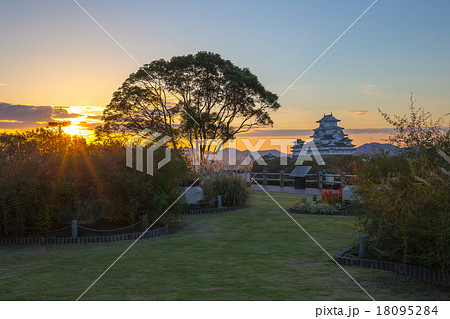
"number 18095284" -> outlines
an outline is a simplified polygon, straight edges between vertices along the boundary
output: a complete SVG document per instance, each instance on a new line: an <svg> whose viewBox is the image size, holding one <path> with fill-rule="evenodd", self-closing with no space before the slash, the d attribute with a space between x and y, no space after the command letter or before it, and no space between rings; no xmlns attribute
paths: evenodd
<svg viewBox="0 0 450 319"><path fill-rule="evenodd" d="M409 316L416 315L414 316L421 315L426 315L424 316L433 315L437 315L438 311L437 306L432 306L434 307L428 306L377 306L377 315L381 316L386 315L386 316L391 315Z"/></svg>

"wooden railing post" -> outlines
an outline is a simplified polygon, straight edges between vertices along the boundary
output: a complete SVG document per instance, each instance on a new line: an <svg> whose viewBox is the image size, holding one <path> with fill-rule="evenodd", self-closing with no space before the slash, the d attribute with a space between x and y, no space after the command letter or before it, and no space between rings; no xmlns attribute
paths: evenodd
<svg viewBox="0 0 450 319"><path fill-rule="evenodd" d="M284 171L280 171L280 187L284 187Z"/></svg>
<svg viewBox="0 0 450 319"><path fill-rule="evenodd" d="M323 187L323 181L322 170L319 170L318 173L318 189L322 189Z"/></svg>
<svg viewBox="0 0 450 319"><path fill-rule="evenodd" d="M267 186L267 171L265 170L263 170L263 186Z"/></svg>
<svg viewBox="0 0 450 319"><path fill-rule="evenodd" d="M344 188L346 185L346 179L345 174L344 172L340 172L340 188Z"/></svg>

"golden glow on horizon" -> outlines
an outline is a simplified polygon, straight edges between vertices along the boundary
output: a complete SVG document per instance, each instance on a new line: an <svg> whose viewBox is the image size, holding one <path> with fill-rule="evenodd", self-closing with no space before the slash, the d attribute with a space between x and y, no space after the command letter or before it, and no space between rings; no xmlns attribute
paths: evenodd
<svg viewBox="0 0 450 319"><path fill-rule="evenodd" d="M0 120L0 122L7 123L22 123L22 121L12 120Z"/></svg>
<svg viewBox="0 0 450 319"><path fill-rule="evenodd" d="M256 145L259 139L267 139L259 150L269 150L276 149L282 151L278 145L271 145L271 139L288 139L292 140L292 144L298 138L305 140L310 135L298 135L290 133L289 130L308 130L316 127L315 121L322 115L317 112L309 111L304 111L302 117L293 116L289 114L293 123L284 121L280 118L274 120L281 125L272 128L268 127L260 127L264 131L265 136L236 136L238 150L244 150L247 148L242 144L242 139L248 139L252 145ZM70 125L61 128L64 133L72 135L79 135L91 141L94 137L94 128L102 124L101 118L104 108L99 106L68 106L63 108L66 110L69 117L55 118L53 120L62 122L65 121L71 121ZM354 119L369 119L365 116L357 115L364 112L360 110L349 112L340 112L338 118L343 118L342 122L345 129L350 128L346 125L351 122L354 126L350 129L360 128L377 127L383 126L376 122L371 123L358 121ZM354 145L359 146L363 144L373 142L386 143L389 134L385 133L367 133L351 134L350 132L349 136L353 141ZM271 135L270 129L276 130L287 130L286 135L282 136L278 135ZM18 123L21 121L7 120L0 120L0 122ZM46 126L48 122L36 122L41 125ZM3 129L2 131L14 132L14 129ZM280 115L280 112L275 112L274 115Z"/></svg>
<svg viewBox="0 0 450 319"><path fill-rule="evenodd" d="M77 117L65 118L55 118L55 120L60 121L70 121L72 124L66 127L61 127L64 133L72 135L79 135L89 140L94 137L94 131L93 127L103 124L100 118L103 112L103 107L93 106L71 106L69 107L65 108L69 114L72 114Z"/></svg>
<svg viewBox="0 0 450 319"><path fill-rule="evenodd" d="M74 135L82 135L80 129L81 128L77 125L73 125L73 124L71 125L66 127L62 127L63 132L67 134Z"/></svg>

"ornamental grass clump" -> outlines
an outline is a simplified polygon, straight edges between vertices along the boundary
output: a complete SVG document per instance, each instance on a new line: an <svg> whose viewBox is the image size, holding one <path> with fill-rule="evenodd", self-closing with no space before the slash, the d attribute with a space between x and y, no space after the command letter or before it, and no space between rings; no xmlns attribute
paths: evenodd
<svg viewBox="0 0 450 319"><path fill-rule="evenodd" d="M247 183L243 177L236 175L230 175L223 173L217 173L217 174L209 176L203 179L202 184L204 191L206 201L214 201L218 195L222 195L222 205L226 207L230 207L245 206L248 202L250 198L250 194L247 188Z"/></svg>

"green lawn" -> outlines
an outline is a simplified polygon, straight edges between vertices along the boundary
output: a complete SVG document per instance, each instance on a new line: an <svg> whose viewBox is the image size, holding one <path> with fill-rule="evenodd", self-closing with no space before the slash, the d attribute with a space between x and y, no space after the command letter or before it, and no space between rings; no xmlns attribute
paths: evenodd
<svg viewBox="0 0 450 319"><path fill-rule="evenodd" d="M249 209L216 215L184 215L185 227L169 236L140 241L121 259L110 270L83 298L83 300L369 300L362 290L306 236L301 229L262 192L252 193L252 203ZM79 245L0 247L0 298L4 300L75 300L132 242L123 242ZM411 279L405 279L391 273L356 267L345 268L376 300L396 300L449 299L448 288L430 285ZM331 216L292 215L327 250L333 255L349 246L357 235L352 217ZM289 207L299 195L273 193L272 195L285 207Z"/></svg>

